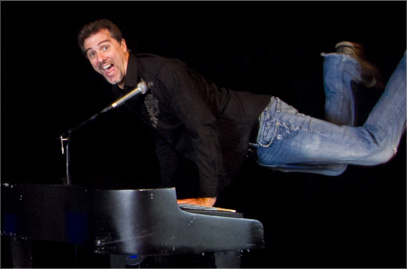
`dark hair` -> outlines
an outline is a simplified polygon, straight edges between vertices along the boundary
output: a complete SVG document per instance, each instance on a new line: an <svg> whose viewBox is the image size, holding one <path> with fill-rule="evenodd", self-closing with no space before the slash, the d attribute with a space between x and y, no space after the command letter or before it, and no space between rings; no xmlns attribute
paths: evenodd
<svg viewBox="0 0 407 269"><path fill-rule="evenodd" d="M107 29L110 33L112 37L118 41L119 43L123 40L122 34L119 28L112 22L106 19L101 19L89 23L84 26L83 27L79 32L77 39L79 47L80 47L83 53L85 53L84 44L85 39L103 29Z"/></svg>

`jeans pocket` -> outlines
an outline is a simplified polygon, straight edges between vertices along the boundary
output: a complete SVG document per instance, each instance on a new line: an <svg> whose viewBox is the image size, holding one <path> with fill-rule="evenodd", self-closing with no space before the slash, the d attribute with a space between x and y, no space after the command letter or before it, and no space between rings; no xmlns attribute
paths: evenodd
<svg viewBox="0 0 407 269"><path fill-rule="evenodd" d="M284 124L286 116L298 114L298 111L293 107L287 104L278 98L272 96L270 103L262 113L260 119L260 126L257 139L258 144L263 147L269 147L273 143L274 139L279 139L279 128L284 127L285 132L289 129L289 125L285 123Z"/></svg>
<svg viewBox="0 0 407 269"><path fill-rule="evenodd" d="M259 131L257 141L258 144L263 147L269 147L272 143L276 136L277 130L278 130L279 122L277 119L273 118L269 118L269 119L262 121Z"/></svg>

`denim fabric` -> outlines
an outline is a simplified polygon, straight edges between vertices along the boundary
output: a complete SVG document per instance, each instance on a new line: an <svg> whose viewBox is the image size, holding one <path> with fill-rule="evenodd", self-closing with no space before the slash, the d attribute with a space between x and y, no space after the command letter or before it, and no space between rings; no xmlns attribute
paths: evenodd
<svg viewBox="0 0 407 269"><path fill-rule="evenodd" d="M324 58L324 83L326 98L325 114L330 122L310 117L300 113L294 108L276 97L272 97L268 105L259 116L260 125L256 143L258 163L263 166L286 172L298 171L328 175L339 175L345 170L347 164L370 166L386 162L394 156L406 126L406 58L405 54L389 80L382 95L372 110L363 126L353 128L354 108L354 103L351 85L352 81L359 82L361 73L359 63L347 55L333 53L331 54L321 54Z"/></svg>

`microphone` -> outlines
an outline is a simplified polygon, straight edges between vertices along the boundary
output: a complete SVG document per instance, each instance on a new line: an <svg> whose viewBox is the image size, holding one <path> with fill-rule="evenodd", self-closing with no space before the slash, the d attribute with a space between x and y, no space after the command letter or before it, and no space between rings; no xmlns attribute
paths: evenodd
<svg viewBox="0 0 407 269"><path fill-rule="evenodd" d="M136 96L137 95L146 93L148 89L146 82L142 80L142 81L138 83L137 87L125 95L118 99L110 105L100 112L103 113L109 111L110 109L118 107L130 99Z"/></svg>

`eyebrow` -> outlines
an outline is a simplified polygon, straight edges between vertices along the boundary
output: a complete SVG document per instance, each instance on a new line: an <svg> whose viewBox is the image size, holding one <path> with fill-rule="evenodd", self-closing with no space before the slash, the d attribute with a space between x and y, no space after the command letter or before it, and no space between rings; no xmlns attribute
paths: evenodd
<svg viewBox="0 0 407 269"><path fill-rule="evenodd" d="M98 43L97 46L101 46L99 45L105 42L112 42L108 39L104 40ZM88 51L92 49L93 48L89 48L85 50L85 53L86 55Z"/></svg>

